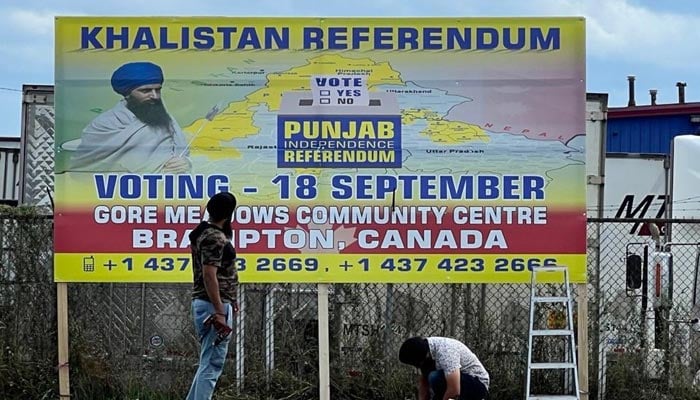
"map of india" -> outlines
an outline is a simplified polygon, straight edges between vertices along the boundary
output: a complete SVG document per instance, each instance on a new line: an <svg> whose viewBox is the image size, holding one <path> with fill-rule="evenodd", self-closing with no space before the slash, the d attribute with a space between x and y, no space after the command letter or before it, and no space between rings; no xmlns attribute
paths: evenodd
<svg viewBox="0 0 700 400"><path fill-rule="evenodd" d="M184 128L189 137L191 154L200 173L213 173L222 168L239 171L242 185L255 182L261 190L257 194L261 199L266 196L263 182L257 182L260 170L276 171L277 115L285 92L311 92L312 77L323 75L348 75L365 77L367 89L371 92L384 92L395 96L399 107L402 127L402 169L417 173L470 173L509 174L518 166L526 166L531 172L550 177L553 172L571 165L583 165L583 138L575 138L565 144L557 140L542 140L511 133L492 131L450 113L457 107L482 107L474 99L436 87L430 87L428 83L408 78L388 62L380 62L367 58L352 58L335 54L312 57L306 63L278 72L268 72L259 85L240 99L224 105L206 118L197 119ZM292 173L312 173L320 177L325 174L357 171L291 168ZM372 174L386 173L384 169L361 171ZM271 187L268 195L272 196L277 188ZM415 155L430 153L429 157Z"/></svg>
<svg viewBox="0 0 700 400"><path fill-rule="evenodd" d="M263 105L270 112L278 111L283 93L289 91L309 91L311 78L318 75L366 75L368 90L381 90L385 88L406 87L406 83L400 78L400 73L392 68L388 62L376 62L368 58L362 59L352 59L337 55L323 55L309 60L308 64L292 68L286 71L268 74L265 86L251 93L241 100L230 103L209 121L205 118L196 120L184 130L190 134L192 152L204 155L213 159L241 157L240 150L233 146L227 146L222 143L260 133L260 127L254 124L254 112L257 107ZM455 143L472 140L488 141L488 137L479 126L460 121L449 121L444 118L449 109L432 108L407 108L402 111L402 123L407 126L424 120L427 124L420 133L435 142ZM443 103L445 105L454 105L470 99L453 96L454 100ZM432 90L420 90L418 95L430 99Z"/></svg>
<svg viewBox="0 0 700 400"><path fill-rule="evenodd" d="M266 106L267 110L273 112L278 111L283 93L289 91L309 91L312 77L318 75L346 74L351 75L365 75L369 89L379 85L395 84L403 85L400 75L386 62L378 63L370 59L351 59L336 55L323 55L309 60L308 64L292 68L286 71L268 74L265 86L251 93L241 100L231 103L210 121L204 118L196 121L184 130L194 135L191 146L194 152L199 152L213 158L239 157L240 153L236 148L222 146L222 142L257 134L261 131L253 122L253 110L260 105Z"/></svg>

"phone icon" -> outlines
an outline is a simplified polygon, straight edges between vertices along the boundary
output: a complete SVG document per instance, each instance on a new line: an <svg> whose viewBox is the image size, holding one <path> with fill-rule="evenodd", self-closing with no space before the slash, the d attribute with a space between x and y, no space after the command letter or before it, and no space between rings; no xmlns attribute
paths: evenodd
<svg viewBox="0 0 700 400"><path fill-rule="evenodd" d="M90 255L91 256L83 257L83 271L86 272L94 272L95 268L94 256Z"/></svg>

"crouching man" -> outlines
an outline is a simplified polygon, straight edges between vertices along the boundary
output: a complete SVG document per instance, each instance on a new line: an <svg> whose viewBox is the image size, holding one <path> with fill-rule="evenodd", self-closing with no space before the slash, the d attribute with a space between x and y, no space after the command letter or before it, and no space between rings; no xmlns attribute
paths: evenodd
<svg viewBox="0 0 700 400"><path fill-rule="evenodd" d="M401 362L421 369L421 375L418 388L420 400L446 400L450 399L467 400L481 400L486 398L490 381L489 374L475 354L463 343L455 339L440 337L413 337L406 340L402 345L399 352L399 358Z"/></svg>

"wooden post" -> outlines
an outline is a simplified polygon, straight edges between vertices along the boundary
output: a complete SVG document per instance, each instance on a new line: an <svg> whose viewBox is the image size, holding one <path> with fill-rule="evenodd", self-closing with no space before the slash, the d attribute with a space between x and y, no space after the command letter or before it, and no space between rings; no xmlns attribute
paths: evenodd
<svg viewBox="0 0 700 400"><path fill-rule="evenodd" d="M59 395L61 399L70 398L69 365L68 306L68 292L67 283L60 281L57 285L57 329L58 351L58 361Z"/></svg>
<svg viewBox="0 0 700 400"><path fill-rule="evenodd" d="M577 334L578 342L578 349L577 354L580 392L580 400L589 400L589 384L588 379L589 373L588 369L589 363L588 353L589 349L588 332L588 288L586 283L576 285L577 295L577 320L578 330Z"/></svg>
<svg viewBox="0 0 700 400"><path fill-rule="evenodd" d="M317 290L318 298L318 325L319 359L319 400L330 400L329 358L329 321L328 298L328 284L318 284Z"/></svg>

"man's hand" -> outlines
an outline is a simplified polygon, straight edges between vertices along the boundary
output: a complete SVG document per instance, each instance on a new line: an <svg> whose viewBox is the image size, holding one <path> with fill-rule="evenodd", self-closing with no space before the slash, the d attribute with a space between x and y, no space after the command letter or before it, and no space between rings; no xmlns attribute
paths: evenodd
<svg viewBox="0 0 700 400"><path fill-rule="evenodd" d="M232 332L232 328L226 324L226 316L218 313L210 315L205 321L203 325L209 329L213 328L216 332L216 339L214 342L214 346L219 344L230 336Z"/></svg>
<svg viewBox="0 0 700 400"><path fill-rule="evenodd" d="M227 326L227 321L226 316L218 313L215 315L215 326L217 329L217 331L219 331L221 326Z"/></svg>
<svg viewBox="0 0 700 400"><path fill-rule="evenodd" d="M166 173L183 173L191 171L191 164L188 158L184 157L172 157L162 165L161 172Z"/></svg>

